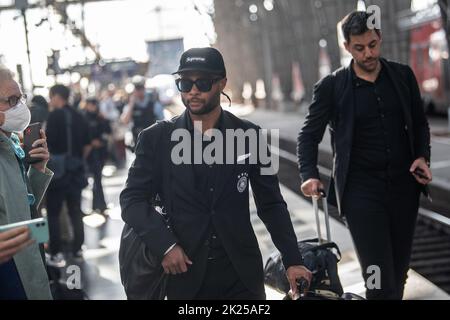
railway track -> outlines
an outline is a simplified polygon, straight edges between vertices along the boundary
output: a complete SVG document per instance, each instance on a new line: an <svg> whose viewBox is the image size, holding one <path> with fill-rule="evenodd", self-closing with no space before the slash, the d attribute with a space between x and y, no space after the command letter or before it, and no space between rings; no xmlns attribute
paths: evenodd
<svg viewBox="0 0 450 320"><path fill-rule="evenodd" d="M422 207L419 210L419 214L414 237L410 267L431 282L443 290L450 294L450 218ZM295 153L295 143L290 141L286 141L280 140L280 149L272 148L272 152L279 155L280 163L279 178L281 183L291 190L304 198L299 189L300 181L298 174L297 161ZM329 183L330 169L326 166L326 161L320 161L319 169L322 181ZM330 206L329 212L332 217L344 224L336 208Z"/></svg>

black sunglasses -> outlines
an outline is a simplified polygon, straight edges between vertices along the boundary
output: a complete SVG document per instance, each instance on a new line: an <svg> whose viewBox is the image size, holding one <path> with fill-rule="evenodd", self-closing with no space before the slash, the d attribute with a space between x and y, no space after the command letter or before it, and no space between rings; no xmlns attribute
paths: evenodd
<svg viewBox="0 0 450 320"><path fill-rule="evenodd" d="M209 79L205 78L206 79L201 79L201 78L194 81L189 79L181 78L175 81L178 89L180 92L187 93L191 91L194 84L195 84L198 90L202 92L208 92L211 90L214 83L220 81L222 78Z"/></svg>

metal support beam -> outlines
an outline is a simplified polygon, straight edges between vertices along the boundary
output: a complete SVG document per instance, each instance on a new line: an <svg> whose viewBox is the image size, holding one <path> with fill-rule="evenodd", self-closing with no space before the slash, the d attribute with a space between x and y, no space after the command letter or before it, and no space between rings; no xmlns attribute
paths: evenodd
<svg viewBox="0 0 450 320"><path fill-rule="evenodd" d="M62 1L52 0L47 0L44 5L40 3L30 4L27 5L26 9L30 9L39 8L45 7L53 5L67 5L85 3L103 2L112 1L125 1L123 0L66 0ZM2 11L15 10L21 10L21 8L16 8L18 7L14 4L12 5L4 6L0 6L0 12Z"/></svg>

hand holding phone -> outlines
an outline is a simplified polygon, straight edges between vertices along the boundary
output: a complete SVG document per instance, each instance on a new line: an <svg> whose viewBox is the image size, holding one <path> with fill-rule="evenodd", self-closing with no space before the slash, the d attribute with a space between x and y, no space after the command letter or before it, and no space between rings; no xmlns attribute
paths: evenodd
<svg viewBox="0 0 450 320"><path fill-rule="evenodd" d="M32 124L24 130L24 135L23 142L24 140L25 161L29 164L34 164L42 161L42 159L35 158L31 157L29 153L33 149L33 143L37 140L41 138L41 132L40 134L41 127L41 123L36 123Z"/></svg>
<svg viewBox="0 0 450 320"><path fill-rule="evenodd" d="M424 174L424 173L422 169L418 168L416 168L414 172L414 174L416 174L419 178L428 180L430 178L428 177Z"/></svg>
<svg viewBox="0 0 450 320"><path fill-rule="evenodd" d="M39 219L29 220L25 221L6 225L0 226L0 233L16 228L23 227L28 227L30 236L30 239L34 240L38 243L47 243L49 240L49 234L48 223L46 218L37 218Z"/></svg>
<svg viewBox="0 0 450 320"><path fill-rule="evenodd" d="M29 238L29 229L26 227L18 227L0 233L0 264L5 263L15 256L14 255L18 253L30 245L35 241Z"/></svg>

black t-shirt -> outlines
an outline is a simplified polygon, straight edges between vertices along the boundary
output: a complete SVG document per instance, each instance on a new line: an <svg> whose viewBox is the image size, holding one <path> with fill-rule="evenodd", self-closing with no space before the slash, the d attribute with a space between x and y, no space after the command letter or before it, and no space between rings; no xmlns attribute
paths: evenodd
<svg viewBox="0 0 450 320"><path fill-rule="evenodd" d="M49 151L52 154L62 154L68 152L68 137L67 139L68 127L65 112L69 112L71 119L71 125L70 127L72 139L72 156L82 159L83 155L83 148L91 143L91 139L89 133L89 128L87 122L81 113L69 106L66 106L62 108L52 111L49 115L46 132Z"/></svg>

